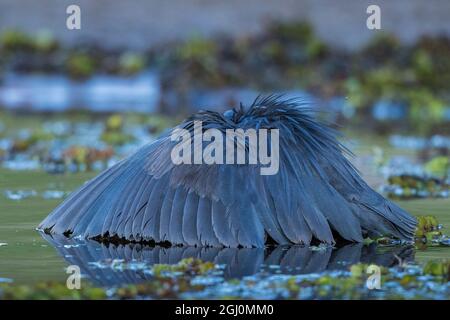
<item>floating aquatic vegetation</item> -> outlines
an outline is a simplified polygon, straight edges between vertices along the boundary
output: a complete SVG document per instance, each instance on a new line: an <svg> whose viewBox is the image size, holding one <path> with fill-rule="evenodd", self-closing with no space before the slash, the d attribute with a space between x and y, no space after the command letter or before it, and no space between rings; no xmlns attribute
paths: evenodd
<svg viewBox="0 0 450 320"><path fill-rule="evenodd" d="M119 59L119 69L121 73L128 75L137 73L142 71L146 66L146 60L144 56L140 54L131 52L127 52L123 54L122 54Z"/></svg>
<svg viewBox="0 0 450 320"><path fill-rule="evenodd" d="M444 128L447 120L446 115L448 101L444 88L434 82L436 71L432 71L438 69L446 74L449 70L444 64L436 65L430 57L430 51L426 52L423 48L417 47L400 46L399 42L387 35L381 42L375 39L373 44L366 49L361 51L362 55L359 65L363 67L360 74L354 72L351 85L346 87L349 89L348 94L352 101L356 101L361 111L374 105L376 106L374 115L384 120L394 120L401 126L415 129L423 133L428 133L438 128ZM380 100L395 102L394 104L390 103L389 110L395 114L395 119L382 110L387 111L388 104L380 105ZM448 50L445 46L437 55L441 58L447 56L444 60L448 61ZM364 56L367 50L371 50L369 55ZM399 119L409 121L398 122ZM404 56L409 56L405 61Z"/></svg>
<svg viewBox="0 0 450 320"><path fill-rule="evenodd" d="M118 114L115 114L111 116L106 120L106 130L109 131L121 131L123 128L124 124L124 120L122 115Z"/></svg>
<svg viewBox="0 0 450 320"><path fill-rule="evenodd" d="M155 277L174 277L182 275L188 276L197 275L204 275L209 274L214 270L220 270L220 267L211 262L205 262L199 259L189 258L181 259L177 264L168 265L170 264L157 264L149 265L145 262L133 260L129 261L125 261L124 259L109 259L98 261L88 263L91 268L106 269L110 269L114 271L123 271L130 270L132 271L141 270ZM63 247L67 248L66 245Z"/></svg>
<svg viewBox="0 0 450 320"><path fill-rule="evenodd" d="M430 177L414 175L403 174L401 175L393 175L388 177L388 184L381 187L381 192L382 192L392 198L402 199L421 198L433 197L440 198L447 198L450 194L450 185L449 181Z"/></svg>
<svg viewBox="0 0 450 320"><path fill-rule="evenodd" d="M417 226L415 234L415 243L417 248L424 249L428 246L446 246L450 245L450 237L442 233L443 225L437 221L436 217L432 216L417 216ZM369 245L375 242L376 243L382 246L401 246L409 244L408 242L405 242L395 238L382 236L378 238L373 239L369 238L364 239L364 244Z"/></svg>
<svg viewBox="0 0 450 320"><path fill-rule="evenodd" d="M66 283L48 282L43 282L32 286L20 285L0 284L0 299L11 300L24 300L59 299L63 300L72 299L76 300L85 299L94 300L107 298L105 290L100 288L96 288L89 286L83 286L81 290L72 290L67 287Z"/></svg>
<svg viewBox="0 0 450 320"><path fill-rule="evenodd" d="M34 35L30 35L18 30L11 29L4 31L0 38L0 48L4 50L9 53L26 52L32 52L37 54L42 53L49 53L57 49L59 45L55 38L54 38L52 34L46 31L39 31Z"/></svg>
<svg viewBox="0 0 450 320"><path fill-rule="evenodd" d="M408 299L412 298L421 299L446 299L450 298L449 265L448 261L439 262L435 261L429 262L423 267L417 265L403 264L396 267L386 268L375 265L359 264L349 266L347 270L325 272L303 275L294 275L277 274L261 272L257 274L239 279L226 280L219 276L209 276L210 271L219 269L217 265L187 258L176 265L155 265L148 270L156 277L143 283L135 285L124 285L108 288L95 288L88 282L83 282L80 290L68 290L65 284L53 283L42 283L31 286L24 286L12 284L0 284L0 298L5 299L118 299L158 299L162 298L191 299L226 299L230 298L257 299ZM380 277L380 289L370 289L368 285L369 276L374 275L374 269ZM120 267L116 272L123 272ZM121 266L120 260L117 265Z"/></svg>
<svg viewBox="0 0 450 320"><path fill-rule="evenodd" d="M116 114L109 117L106 122L105 131L102 133L101 138L102 140L111 145L122 145L133 142L134 137L128 134L123 131L124 127L124 121L123 116L119 115L120 114Z"/></svg>
<svg viewBox="0 0 450 320"><path fill-rule="evenodd" d="M181 60L193 62L197 63L204 67L208 69L215 67L216 61L216 53L217 47L215 42L211 40L206 39L199 37L193 37L178 47L177 55Z"/></svg>
<svg viewBox="0 0 450 320"><path fill-rule="evenodd" d="M9 151L13 154L21 153L28 151L32 147L41 142L46 141L51 141L54 137L53 135L47 132L41 130L37 130L31 131L26 130L21 132L20 133L20 137L12 140L12 144Z"/></svg>
<svg viewBox="0 0 450 320"><path fill-rule="evenodd" d="M446 261L429 261L424 267L423 272L424 274L439 277L441 277L443 281L450 281L450 261L444 260Z"/></svg>
<svg viewBox="0 0 450 320"><path fill-rule="evenodd" d="M432 159L425 164L425 170L433 176L442 178L444 179L449 176L450 170L450 158L447 156L439 156Z"/></svg>
<svg viewBox="0 0 450 320"><path fill-rule="evenodd" d="M160 264L156 264L152 266L152 274L157 277L159 277L173 273L181 273L185 275L202 275L214 269L215 268L215 264L211 262L203 262L201 259L187 258L182 260L178 263L173 265Z"/></svg>
<svg viewBox="0 0 450 320"><path fill-rule="evenodd" d="M371 274L368 270L369 265L359 264L351 266L349 271L338 271L315 274L294 276L282 275L265 275L259 274L253 277L245 278L240 281L230 281L208 286L202 292L192 292L181 294L186 298L222 298L231 296L236 298L291 299L388 299L406 298L411 297L434 299L447 299L450 292L450 287L448 283L442 282L441 278L433 275L425 281L419 279L423 274L420 268L408 265L388 269L376 266L380 270L381 290L370 290L367 286L367 279Z"/></svg>
<svg viewBox="0 0 450 320"><path fill-rule="evenodd" d="M51 32L43 30L38 32L34 38L34 47L37 52L47 54L58 49L59 45L59 44L56 39Z"/></svg>
<svg viewBox="0 0 450 320"><path fill-rule="evenodd" d="M113 148L99 149L81 146L73 146L63 152L63 158L66 166L72 169L71 171L90 171L94 169L94 164L98 163L102 164L100 169L104 169L108 161L114 154Z"/></svg>
<svg viewBox="0 0 450 320"><path fill-rule="evenodd" d="M385 158L382 150L377 149L374 156L377 169L386 179L386 183L380 187L380 191L390 197L395 198L409 199L414 198L440 197L447 198L450 194L450 159L448 155L435 157L423 164L418 161L412 161L411 158L404 156L396 156L389 159ZM429 144L441 146L446 143L444 137L436 136L429 140L410 137L405 138L397 136L391 138L391 143L397 147L404 148L410 148L416 150L422 150Z"/></svg>
<svg viewBox="0 0 450 320"><path fill-rule="evenodd" d="M417 228L415 236L417 246L423 249L427 246L446 246L450 245L450 238L446 235L444 235L441 231L443 228L442 224L440 224L434 216L417 216L418 223Z"/></svg>
<svg viewBox="0 0 450 320"><path fill-rule="evenodd" d="M437 231L441 229L442 229L442 225L439 224L435 216L420 216L417 218L418 222L416 234L417 237L422 237L427 235L428 233Z"/></svg>
<svg viewBox="0 0 450 320"><path fill-rule="evenodd" d="M368 264L360 263L359 264L355 264L350 267L350 273L351 277L357 278L361 278L366 276L367 275L366 271L369 266ZM383 267L381 266L377 266L380 270L380 274L384 275L388 274L388 268Z"/></svg>
<svg viewBox="0 0 450 320"><path fill-rule="evenodd" d="M401 240L393 238L387 237L381 237L374 240L372 240L381 245L395 246L398 246L404 244Z"/></svg>
<svg viewBox="0 0 450 320"><path fill-rule="evenodd" d="M413 126L414 126L416 132L423 133L429 132L434 127L444 123L448 120L444 118L446 102L438 97L428 89L421 87L407 92L407 98L410 108L409 116Z"/></svg>
<svg viewBox="0 0 450 320"><path fill-rule="evenodd" d="M7 52L24 51L33 50L33 38L27 34L18 30L7 30L3 32L0 38L0 47Z"/></svg>
<svg viewBox="0 0 450 320"><path fill-rule="evenodd" d="M66 69L70 76L77 79L81 79L89 77L95 73L96 69L96 61L89 54L83 53L73 53L67 58L66 65Z"/></svg>
<svg viewBox="0 0 450 320"><path fill-rule="evenodd" d="M130 115L130 120L125 121L125 115L114 115L103 120L90 123L77 121L73 122L67 121L46 121L40 130L17 128L9 132L11 137L0 138L0 166L12 170L35 170L42 169L50 173L57 173L87 171L100 171L105 169L122 158L133 152L138 148L153 139L153 132L160 132L171 123L168 118L161 116Z"/></svg>

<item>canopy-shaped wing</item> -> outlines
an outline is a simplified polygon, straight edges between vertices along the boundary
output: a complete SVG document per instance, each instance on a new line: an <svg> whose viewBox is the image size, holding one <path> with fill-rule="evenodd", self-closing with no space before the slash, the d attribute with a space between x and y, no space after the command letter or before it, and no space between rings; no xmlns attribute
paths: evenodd
<svg viewBox="0 0 450 320"><path fill-rule="evenodd" d="M199 112L153 143L146 146L133 155L112 167L85 185L67 199L41 223L40 228L57 233L68 233L85 237L107 236L136 241L150 241L202 246L263 247L267 235L280 244L294 243L309 244L313 238L326 243L334 243L336 233L346 240L360 242L364 232L393 235L402 239L412 240L416 223L414 218L367 186L345 156L346 150L338 143L334 131L315 120L310 109L294 100L284 101L275 97L258 99L246 110L235 110L231 117L212 112ZM277 173L270 175L261 175L261 169L267 165L252 163L176 164L171 154L180 141L172 141L171 134L176 130L184 129L192 139L186 141L193 152L203 154L211 142L192 143L199 136L194 124L200 120L202 124L200 135L213 128L221 134L224 160L227 152L227 130L253 129L258 132L262 129L277 129L279 140L273 140L268 136L258 141L256 148L250 143L250 139L234 140L236 153L239 147L247 151L246 161L251 148L258 154L264 141L269 153L275 154L275 142L279 151Z"/></svg>

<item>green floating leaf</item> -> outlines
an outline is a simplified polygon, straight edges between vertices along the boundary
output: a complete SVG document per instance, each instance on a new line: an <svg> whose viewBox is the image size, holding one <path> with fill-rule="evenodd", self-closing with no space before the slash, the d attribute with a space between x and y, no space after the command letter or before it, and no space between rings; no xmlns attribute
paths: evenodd
<svg viewBox="0 0 450 320"><path fill-rule="evenodd" d="M416 237L422 238L423 237L427 237L427 234L435 231L439 230L439 223L436 218L435 216L419 216L417 217L418 225L417 223Z"/></svg>
<svg viewBox="0 0 450 320"><path fill-rule="evenodd" d="M439 156L432 159L425 164L425 170L429 173L435 176L440 177L446 177L450 168L450 161L449 157L445 156Z"/></svg>
<svg viewBox="0 0 450 320"><path fill-rule="evenodd" d="M423 273L429 275L442 277L447 280L449 280L450 278L450 261L446 260L442 261L430 261L424 266Z"/></svg>

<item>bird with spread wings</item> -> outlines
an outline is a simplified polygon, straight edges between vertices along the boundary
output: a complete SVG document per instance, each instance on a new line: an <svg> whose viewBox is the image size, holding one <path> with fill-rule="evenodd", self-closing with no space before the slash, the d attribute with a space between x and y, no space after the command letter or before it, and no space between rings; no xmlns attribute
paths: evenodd
<svg viewBox="0 0 450 320"><path fill-rule="evenodd" d="M193 131L193 121L202 121L204 129L213 128L225 133L226 129L279 129L279 171L273 175L260 175L260 165L246 164L174 164L171 160L171 152L176 142L172 141L169 132L108 169L81 187L58 206L38 227L46 232L91 238L115 238L139 242L149 241L154 243L169 242L173 245L242 247L263 247L268 240L281 244L309 244L313 241L334 245L338 239L360 243L367 236L389 235L407 241L413 240L417 220L394 203L380 195L365 183L348 159L349 152L338 140L334 130L317 120L307 103L277 96L258 97L249 108L239 107L223 114L210 111L200 111L176 127Z"/></svg>

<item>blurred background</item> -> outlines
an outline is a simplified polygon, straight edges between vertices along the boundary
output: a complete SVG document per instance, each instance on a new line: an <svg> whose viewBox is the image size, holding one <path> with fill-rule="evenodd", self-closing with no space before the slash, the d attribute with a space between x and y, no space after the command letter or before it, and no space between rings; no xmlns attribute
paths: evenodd
<svg viewBox="0 0 450 320"><path fill-rule="evenodd" d="M248 106L258 94L284 93L289 97L304 97L312 101L325 118L345 133L346 143L357 156L354 162L371 185L386 195L401 201L403 206L415 214L434 214L445 225L449 225L450 75L450 2L445 0L349 1L315 0L227 0L132 0L126 1L90 0L0 0L0 212L4 212L0 226L0 243L35 241L36 234L30 232L61 200L84 181L155 138L164 130L198 109L223 110L243 104ZM369 30L366 25L367 6L377 4L381 10L381 30ZM81 30L68 30L66 7L73 4L80 6ZM0 270L28 268L30 264L0 260ZM10 247L9 256L18 256L21 247ZM36 273L25 273L26 277L37 277ZM41 256L41 250L31 254Z"/></svg>
<svg viewBox="0 0 450 320"><path fill-rule="evenodd" d="M446 149L450 142L445 136L450 129L450 41L450 3L442 0L422 1L370 1L349 0L338 4L330 0L234 1L199 0L99 1L3 0L0 4L0 102L1 118L0 133L12 137L0 142L0 158L7 161L7 167L34 166L26 156L17 158L17 154L47 140L53 145L39 152L40 166L45 159L66 162L81 152L80 158L110 158L117 154L104 146L123 147L137 141L141 143L198 109L223 110L240 104L250 104L258 94L283 93L290 97L302 96L314 102L318 109L326 110L328 119L344 127L376 136L391 134L414 135L408 139L395 136L390 138L394 145L423 149L429 146ZM366 10L370 4L377 4L381 10L381 30L369 30L365 23L369 16ZM69 30L65 24L70 15L66 10L71 3L80 6L81 29ZM64 136L81 136L73 145L88 145L97 152L74 150L55 137ZM449 155L444 149L421 154L426 160L440 154ZM71 123L83 116L86 122ZM124 121L137 124L129 128ZM45 122L55 117L62 121ZM117 114L108 120L107 115Z"/></svg>
<svg viewBox="0 0 450 320"><path fill-rule="evenodd" d="M428 170L412 166L407 170L416 175L432 174L447 178L450 122L450 22L450 4L446 1L346 1L338 4L330 0L234 1L179 0L169 1L100 1L2 0L0 6L0 160L6 169L42 169L54 173L100 170L152 139L166 128L198 109L223 110L243 104L248 106L258 94L283 93L288 97L303 97L313 102L318 110L323 110L327 120L342 127L349 137L369 138L360 145L373 147L376 139L383 147L374 151L380 167L385 162L387 147L408 149L417 155L415 160L428 165ZM369 16L366 10L371 3L380 6L381 30L370 30L365 23ZM65 10L74 3L80 7L80 29L69 30L66 24L72 13ZM399 161L402 172L406 165L404 159Z"/></svg>
<svg viewBox="0 0 450 320"><path fill-rule="evenodd" d="M122 2L103 0L96 1L2 0L0 6L0 67L0 104L7 109L28 109L39 111L87 110L105 112L117 111L158 112L169 114L189 113L198 108L224 108L241 101L248 104L258 93L281 91L308 94L322 100L320 105L350 115L368 115L378 120L410 120L412 125L425 126L450 119L450 112L447 93L450 67L448 37L450 33L450 4L445 0L421 1L376 1L381 9L381 30L368 30L366 8L374 1L345 1L339 4L329 0L235 1L182 0L166 1L159 0ZM66 29L66 8L73 3L81 8L81 30Z"/></svg>

